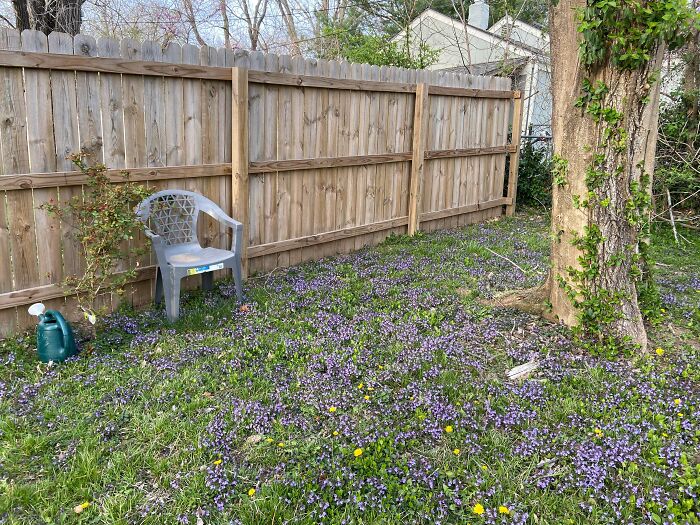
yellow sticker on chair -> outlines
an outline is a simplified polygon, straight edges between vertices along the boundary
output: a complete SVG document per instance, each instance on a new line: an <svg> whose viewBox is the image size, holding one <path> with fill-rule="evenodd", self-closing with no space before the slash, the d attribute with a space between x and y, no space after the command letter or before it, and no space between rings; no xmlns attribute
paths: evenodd
<svg viewBox="0 0 700 525"><path fill-rule="evenodd" d="M188 275L194 275L207 272L216 270L223 269L224 265L223 263L218 263L218 264L202 266L188 269L187 272Z"/></svg>

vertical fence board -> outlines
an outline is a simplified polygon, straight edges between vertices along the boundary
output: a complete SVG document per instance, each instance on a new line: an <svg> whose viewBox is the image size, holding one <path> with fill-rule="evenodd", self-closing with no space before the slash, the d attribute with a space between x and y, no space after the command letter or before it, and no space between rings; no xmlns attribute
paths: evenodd
<svg viewBox="0 0 700 525"><path fill-rule="evenodd" d="M340 114L339 118L338 155L357 155L359 132L357 128L357 96L355 92L344 92L340 98L339 110ZM342 220L338 225L338 229L350 228L356 225L356 182L355 175L357 171L351 168L338 168L339 195L343 200ZM352 78L352 65L344 60L340 65L340 78ZM350 238L340 242L340 252L349 253L354 249L354 240Z"/></svg>
<svg viewBox="0 0 700 525"><path fill-rule="evenodd" d="M428 89L425 83L419 83L416 89L413 131L413 139L409 201L408 214L408 234L413 236L420 227L420 215L422 211L424 168L424 155L429 115Z"/></svg>
<svg viewBox="0 0 700 525"><path fill-rule="evenodd" d="M291 144L291 158L304 158L304 118L305 114L304 99L304 89L297 87L290 87L292 94L292 105L291 109L292 121L292 127L290 140ZM302 173L291 172L290 191L290 238L297 238L303 235L305 223L303 217L306 210L304 199L304 181ZM291 73L296 74L305 74L305 61L300 55L292 58ZM299 264L302 260L302 248L290 250L290 264Z"/></svg>
<svg viewBox="0 0 700 525"><path fill-rule="evenodd" d="M267 160L278 160L278 152L279 86L268 85L264 87L264 98L263 102L265 115L264 132L263 157ZM261 221L262 238L265 243L277 241L278 205L277 201L279 180L279 172L265 174L262 194L263 208L263 214ZM264 71L279 72L279 58L272 54L266 54L264 64ZM277 264L277 253L263 257L260 263L263 271L268 272L273 270Z"/></svg>
<svg viewBox="0 0 700 525"><path fill-rule="evenodd" d="M278 89L278 102L277 135L276 139L277 147L277 158L283 160L294 159L292 131L293 127L292 120L292 87L284 86ZM276 191L277 215L277 226L276 239L291 239L292 205L291 185L293 177L297 177L294 173L286 172L280 172L276 175L278 179ZM290 56L284 55L279 57L278 71L282 73L291 73L292 61ZM286 251L277 255L277 267L287 267L290 263L290 253Z"/></svg>
<svg viewBox="0 0 700 525"><path fill-rule="evenodd" d="M248 264L247 251L249 235L246 229L249 225L249 176L248 172L249 158L249 97L247 69L233 67L232 72L232 114L231 119L232 159L231 163L232 169L232 215L245 225L242 240L242 251L241 255L244 279L248 274Z"/></svg>
<svg viewBox="0 0 700 525"><path fill-rule="evenodd" d="M24 70L27 129L30 172L53 172L57 167L53 126L54 118L52 110L51 89L51 73L47 70ZM33 201L30 208L20 211L29 225L33 211L35 230L25 237L25 241L33 242L30 235L35 232L37 261L25 261L33 266L38 264L39 280L33 284L48 284L61 281L63 277L61 250L61 225L56 217L38 208L43 202L58 201L58 188L43 188L33 191ZM44 52L48 51L48 40L46 34L33 30L26 30L21 33L22 49L26 51ZM64 303L64 299L54 299L45 303L48 308L60 308ZM18 314L21 318L27 309L19 309ZM25 263L19 259L15 267Z"/></svg>
<svg viewBox="0 0 700 525"><path fill-rule="evenodd" d="M79 142L76 82L76 72L51 71L51 92L53 123L53 129L56 152L56 168L60 171L70 171L73 167L72 163L68 158L71 154L79 152L80 146ZM79 244L75 240L73 227L66 221L62 221L60 235L63 270L64 277L82 275L85 267ZM73 54L74 47L73 36L64 33L54 32L48 36L49 52L57 54ZM64 206L74 198L80 196L82 192L82 187L60 187L58 192L60 205ZM71 301L73 309L76 303Z"/></svg>
<svg viewBox="0 0 700 525"><path fill-rule="evenodd" d="M1 167L0 176L16 173L27 173L29 166L22 70L13 68L0 68L0 149ZM12 265L12 252L17 249L18 241L12 209L22 200L32 206L31 191L25 190L20 192L0 193L0 266L6 270L0 273L0 293L7 292L26 286L26 282L18 283L16 281L19 270ZM0 337L8 335L17 329L17 308L0 310ZM20 49L19 33L14 29L0 28L0 49ZM13 274L16 280L13 284ZM37 270L34 265L35 275Z"/></svg>

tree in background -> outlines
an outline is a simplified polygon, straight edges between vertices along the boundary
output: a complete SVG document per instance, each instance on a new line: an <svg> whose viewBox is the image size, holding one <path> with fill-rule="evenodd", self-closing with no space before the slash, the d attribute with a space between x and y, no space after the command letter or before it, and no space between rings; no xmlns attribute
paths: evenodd
<svg viewBox="0 0 700 525"><path fill-rule="evenodd" d="M326 22L321 29L323 35L329 37L320 40L321 44L317 46L316 53L320 58L344 60L356 63L365 63L380 66L391 66L415 69L423 69L435 63L439 53L422 42L418 44L418 52L413 51L406 40L393 42L390 35L381 33L377 34L365 33L357 28L352 28L352 23L346 21L343 25ZM333 45L328 45L329 41Z"/></svg>
<svg viewBox="0 0 700 525"><path fill-rule="evenodd" d="M644 318L654 317L654 290L650 274L647 243L659 102L659 69L667 47L676 49L685 42L695 18L684 0L605 0L559 0L551 9L551 20L554 167L551 272L546 283L527 299L525 304L546 303L552 316L574 327L582 343L594 351L612 353L631 348L646 350L647 340ZM516 294L507 301L519 304L524 296Z"/></svg>
<svg viewBox="0 0 700 525"><path fill-rule="evenodd" d="M58 31L74 35L80 32L82 20L82 6L86 0L12 0L12 5L16 21L15 27L20 30L33 29L40 31L48 35L53 31Z"/></svg>
<svg viewBox="0 0 700 525"><path fill-rule="evenodd" d="M660 117L659 132L659 145L657 153L657 168L654 183L654 193L657 197L657 212L661 216L668 215L670 206L675 208L675 223L698 227L700 223L697 211L700 211L700 31L697 26L692 29L688 43L676 53L679 59L669 74L671 80L680 78L671 93L666 93ZM693 7L696 11L700 9L700 0L694 0ZM686 218L678 218L678 212L685 212Z"/></svg>

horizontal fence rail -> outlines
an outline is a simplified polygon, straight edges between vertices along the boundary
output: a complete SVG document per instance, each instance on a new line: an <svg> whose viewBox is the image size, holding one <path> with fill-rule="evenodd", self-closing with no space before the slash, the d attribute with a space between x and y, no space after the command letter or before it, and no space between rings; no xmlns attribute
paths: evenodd
<svg viewBox="0 0 700 525"><path fill-rule="evenodd" d="M520 92L512 90L508 79L351 64L173 44L163 49L159 43L109 39L2 29L0 37L0 269L0 337L32 325L25 306L39 300L74 317L76 307L63 279L84 269L80 246L70 237L71 229L38 207L46 201L63 202L82 193L86 179L65 157L81 150L106 166L109 179L118 184L128 178L154 189L183 188L204 194L245 225L245 266L251 274L380 243L388 235L459 226L514 212L519 141L508 142L510 126L518 130L521 111ZM155 261L148 255L139 258L136 278L129 286L126 299L136 306L152 301ZM203 216L197 233L206 245L230 247L230 232ZM105 294L102 305L111 309L124 299ZM511 158L507 185L505 178L506 157Z"/></svg>

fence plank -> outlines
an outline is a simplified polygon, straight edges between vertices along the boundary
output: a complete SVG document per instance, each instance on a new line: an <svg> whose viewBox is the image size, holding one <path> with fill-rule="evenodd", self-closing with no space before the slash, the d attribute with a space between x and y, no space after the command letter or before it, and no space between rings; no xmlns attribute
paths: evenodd
<svg viewBox="0 0 700 525"><path fill-rule="evenodd" d="M9 174L29 171L28 147L26 133L26 119L22 71L17 69L0 68L0 153L2 161L0 175L0 180ZM6 195L3 190L0 194L0 266L6 270L0 273L0 293L27 286L27 281L38 277L36 264L33 264L33 272L24 273L27 269L15 267L18 258L26 257L25 253L28 248L36 257L36 245L32 244L23 250L17 251L23 244L17 234L22 235L22 230L16 230L16 216L22 210L32 206L32 191L26 191L19 195ZM0 312L0 337L4 337L17 329L17 310L13 308ZM20 49L19 31L6 28L0 28L0 49ZM13 276L18 280L18 274L22 274L22 281L13 285ZM14 261L10 255L15 252ZM30 227L34 228L32 220Z"/></svg>
<svg viewBox="0 0 700 525"><path fill-rule="evenodd" d="M357 95L351 91L340 97L339 109L340 113L339 121L338 156L351 156L357 154L358 148L358 138L359 134L356 126L357 108L355 104ZM338 172L339 197L343 200L341 219L337 229L352 228L356 223L356 201L355 197L356 179L352 176L354 170L339 167ZM352 76L352 64L344 60L340 65L340 77L346 79ZM339 250L343 253L350 253L354 248L354 240L350 238L341 241Z"/></svg>
<svg viewBox="0 0 700 525"><path fill-rule="evenodd" d="M316 113L317 103L317 89L303 89L303 105L304 109L303 124L303 157L310 158L315 156L316 139L318 122ZM317 174L315 170L306 170L302 176L302 236L308 236L315 233L316 212L315 191ZM317 70L317 61L312 59L304 62L304 70L306 74L315 74ZM308 261L314 253L302 249L302 261Z"/></svg>
<svg viewBox="0 0 700 525"><path fill-rule="evenodd" d="M508 187L507 194L512 200L510 205L506 207L506 214L511 217L515 213L517 189L518 170L519 166L520 132L522 117L522 99L519 93L517 93L513 106L512 137L513 151L510 156L509 172Z"/></svg>
<svg viewBox="0 0 700 525"><path fill-rule="evenodd" d="M56 168L61 171L74 169L73 164L67 157L74 153L78 153L80 149L78 127L78 116L75 72L53 71L51 81L51 96L53 104L54 133L56 152ZM61 222L61 250L63 257L63 271L66 276L79 276L83 274L85 267L79 244L73 238L73 227L65 222ZM49 49L52 53L73 55L74 46L73 37L67 34L55 32L50 34L48 39ZM74 198L81 195L83 189L79 187L64 187L59 189L59 202L64 206Z"/></svg>
<svg viewBox="0 0 700 525"><path fill-rule="evenodd" d="M247 70L235 67L232 70L232 126L231 130L232 142L232 215L244 224L244 232L242 240L242 247L243 276L247 278L248 264L248 256L247 251L249 235L246 229L249 225L249 183L248 179L249 145L248 139L249 117L249 102Z"/></svg>
<svg viewBox="0 0 700 525"><path fill-rule="evenodd" d="M273 85L264 86L264 111L265 117L263 154L265 159L278 159L278 150L279 86ZM279 173L275 172L263 177L267 177L262 189L263 214L261 218L262 242L273 242L277 240L278 205L277 201L279 178ZM264 56L264 67L266 71L278 73L279 67L279 58L271 53ZM260 263L263 271L272 271L277 265L277 254L263 257Z"/></svg>
<svg viewBox="0 0 700 525"><path fill-rule="evenodd" d="M292 158L304 158L304 134L303 130L305 110L304 105L304 91L297 87L290 87L292 94L292 106L291 110L292 120L292 128L290 137ZM294 238L302 236L304 231L304 221L303 216L306 211L304 207L304 182L301 176L293 176L290 183L290 220L289 237ZM304 72L305 61L300 55L292 58L291 72L297 74ZM302 260L302 249L290 250L290 264L299 264Z"/></svg>
<svg viewBox="0 0 700 525"><path fill-rule="evenodd" d="M421 209L421 201L423 193L423 187L424 155L428 116L428 89L426 84L421 83L417 85L414 110L413 138L412 159L408 213L408 234L413 235L417 232L419 228Z"/></svg>
<svg viewBox="0 0 700 525"><path fill-rule="evenodd" d="M292 89L288 87L281 87L278 91L277 143L277 159L293 159L292 126ZM292 174L282 171L277 174L278 179L276 195L277 209L277 226L276 239L280 240L290 238L291 212L292 199L291 190ZM284 55L279 57L279 72L284 73L290 73L292 65L292 60L290 56ZM278 253L277 267L287 267L290 263L290 255L289 251Z"/></svg>
<svg viewBox="0 0 700 525"><path fill-rule="evenodd" d="M139 167L147 165L145 120L144 109L145 104L144 95L144 76L127 75L122 78L122 85L124 109L125 160L126 168ZM130 60L140 60L142 56L142 48L141 43L131 39L122 39L121 44L121 55Z"/></svg>
<svg viewBox="0 0 700 525"><path fill-rule="evenodd" d="M29 167L32 172L56 171L56 153L53 129L53 110L51 96L51 80L50 71L24 71L27 127L26 126L29 154ZM38 280L32 284L48 284L61 281L63 277L61 250L61 225L57 218L46 211L37 208L41 203L58 200L58 189L53 187L33 191L32 201L28 209L20 212L28 223L35 227L26 233L22 242L36 242L36 260L26 261L18 260L15 269L21 264L29 264L38 267ZM46 35L38 31L26 30L21 33L22 50L46 52L48 48L48 40ZM59 308L64 304L64 300L55 300L47 304L47 308ZM20 309L17 314L20 318L28 315Z"/></svg>

